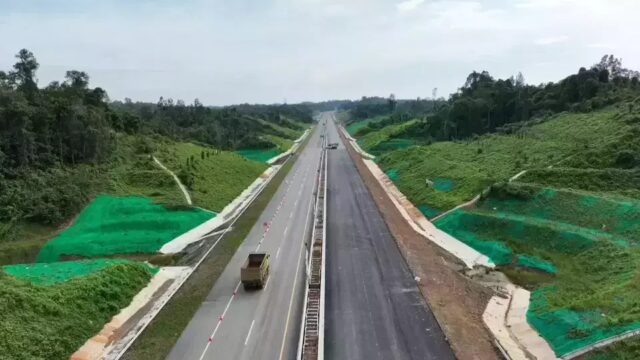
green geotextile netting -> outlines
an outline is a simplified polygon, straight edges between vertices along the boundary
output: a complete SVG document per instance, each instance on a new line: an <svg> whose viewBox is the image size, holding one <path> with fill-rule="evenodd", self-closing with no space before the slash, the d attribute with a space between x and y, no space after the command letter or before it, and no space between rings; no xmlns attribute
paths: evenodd
<svg viewBox="0 0 640 360"><path fill-rule="evenodd" d="M390 180L394 182L398 180L399 175L399 171L396 169L389 169L386 173Z"/></svg>
<svg viewBox="0 0 640 360"><path fill-rule="evenodd" d="M561 356L601 340L640 328L640 252L638 237L638 201L611 199L577 193L544 189L531 192L521 190L511 197L497 193L480 202L477 209L456 211L436 222L437 226L490 258L498 265L507 265L533 269L551 274L538 277L516 273L509 273L515 283L539 288L532 293L531 304L527 314L528 322L550 343L557 355Z"/></svg>
<svg viewBox="0 0 640 360"><path fill-rule="evenodd" d="M432 186L435 190L443 192L449 192L453 190L455 186L455 185L454 181L444 178L435 178L431 181L433 181L433 185Z"/></svg>
<svg viewBox="0 0 640 360"><path fill-rule="evenodd" d="M516 265L520 267L538 270L552 274L555 274L557 271L556 267L551 263L547 261L541 259L534 256L522 255L518 255Z"/></svg>
<svg viewBox="0 0 640 360"><path fill-rule="evenodd" d="M368 152L374 155L379 155L384 153L408 148L415 145L415 141L409 139L396 138L381 142L377 145L369 150Z"/></svg>
<svg viewBox="0 0 640 360"><path fill-rule="evenodd" d="M31 282L36 285L43 285L48 286L63 282L71 279L88 275L108 267L119 264L130 264L134 262L122 259L99 259L95 260L71 261L65 262L43 263L8 265L1 268L4 272L14 277ZM149 266L150 273L155 273L160 269Z"/></svg>
<svg viewBox="0 0 640 360"><path fill-rule="evenodd" d="M417 207L422 214L429 219L433 218L441 214L442 213L438 210L433 208L425 204L417 206Z"/></svg>
<svg viewBox="0 0 640 360"><path fill-rule="evenodd" d="M602 313L595 311L578 312L566 309L555 309L549 306L547 295L555 290L551 287L547 287L531 293L529 309L527 313L527 320L551 345L557 356L563 356L569 353L602 340L618 335L630 330L640 329L640 322L635 322L622 326L609 326L606 317Z"/></svg>
<svg viewBox="0 0 640 360"><path fill-rule="evenodd" d="M517 214L539 219L550 220L575 225L590 233L594 236L599 236L603 234L611 234L626 238L632 243L640 244L640 201L620 198L616 199L583 194L570 191L559 191L554 189L542 188L529 199L519 199L515 198L501 199L490 197L482 202L481 208L495 211Z"/></svg>
<svg viewBox="0 0 640 360"><path fill-rule="evenodd" d="M277 148L273 148L269 149L247 149L235 151L240 155L250 160L266 163L267 161L281 153Z"/></svg>
<svg viewBox="0 0 640 360"><path fill-rule="evenodd" d="M517 245L527 246L536 249L564 254L570 254L587 249L600 240L608 240L622 247L628 247L627 240L623 238L604 232L585 228L569 224L509 213L495 211L479 210L470 211L459 209L437 222L437 226L445 231L453 233L461 230L478 234L483 234L483 238L495 240L510 241Z"/></svg>
<svg viewBox="0 0 640 360"><path fill-rule="evenodd" d="M58 261L62 255L89 257L95 257L119 254L144 253L153 253L158 251L164 244L200 224L214 217L216 215L199 209L177 210L171 210L153 203L150 199L139 197L123 197L99 196L86 207L72 226L57 237L47 243L38 255L37 262L51 262Z"/></svg>

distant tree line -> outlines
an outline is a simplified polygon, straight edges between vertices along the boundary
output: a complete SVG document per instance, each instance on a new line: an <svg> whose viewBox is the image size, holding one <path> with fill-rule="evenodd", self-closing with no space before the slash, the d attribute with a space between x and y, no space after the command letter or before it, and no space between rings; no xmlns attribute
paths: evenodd
<svg viewBox="0 0 640 360"><path fill-rule="evenodd" d="M177 140L198 142L222 149L229 150L244 148L262 148L274 145L262 139L261 135L267 133L287 137L267 125L255 120L259 119L293 129L300 128L293 120L301 122L312 122L311 110L297 105L241 105L218 108L206 107L197 99L191 104L187 105L181 100L177 100L160 98L157 103L132 102L129 98L122 102L115 102L111 104L113 108L128 117L133 117L136 121L144 126L145 130L160 134Z"/></svg>
<svg viewBox="0 0 640 360"><path fill-rule="evenodd" d="M10 72L0 72L0 174L9 177L16 177L16 169L27 167L45 168L56 164L97 163L103 161L108 155L112 147L111 124L119 115L110 109L106 92L100 88L88 88L89 78L86 73L79 71L67 71L64 83L54 82L42 89L38 88L36 81L36 71L39 65L32 53L26 50L22 50L16 55L17 61Z"/></svg>
<svg viewBox="0 0 640 360"><path fill-rule="evenodd" d="M304 122L312 122L311 109L302 105L242 105L219 108L204 107L197 99L190 105L185 105L184 101L160 98L157 104L135 103L128 99L123 102L110 103L106 91L100 88L89 88L89 75L81 71L68 71L63 82L54 81L42 89L38 87L36 74L39 64L31 52L23 48L16 56L17 60L11 71L0 71L0 175L15 177L15 170L26 167L44 168L57 164L99 163L107 159L114 145L114 132L125 132L130 134L154 132L173 138L198 141L223 149L232 149L262 145L259 134L273 130L250 117L255 117L291 128L299 127L291 119Z"/></svg>
<svg viewBox="0 0 640 360"><path fill-rule="evenodd" d="M421 117L434 111L438 104L442 104L445 100L441 99L423 99L419 98L413 99L397 99L395 95L391 94L388 98L380 97L363 97L357 101L343 102L339 105L339 109L344 110L349 110L351 118L353 121L381 116L392 115L390 114L400 115L404 118L410 118Z"/></svg>
<svg viewBox="0 0 640 360"><path fill-rule="evenodd" d="M38 63L33 53L23 48L16 56L16 64L9 71L0 71L0 241L13 236L8 233L15 230L11 224L21 220L56 225L73 215L98 191L107 183L106 170L114 159L118 145L119 134L127 134L137 137L141 145L148 137L158 134L177 140L198 142L222 149L234 150L239 148L270 147L275 145L262 139L261 134L286 135L267 123L274 123L294 129L300 128L299 122L312 122L312 111L306 105L243 105L215 108L205 106L196 99L189 106L182 101L162 98L156 103L135 103L128 98L123 102L110 102L105 89L90 87L88 73L74 70L67 71L63 82L54 81L44 87L39 87L37 81Z"/></svg>
<svg viewBox="0 0 640 360"><path fill-rule="evenodd" d="M586 112L612 104L625 99L632 99L640 95L639 73L622 67L621 60L611 55L605 55L600 62L587 69L583 67L578 72L556 83L551 83L535 86L526 84L522 74L508 79L495 79L487 72L472 72L457 93L453 94L447 102L437 107L437 111L411 129L413 135L434 141L462 139L504 129L511 124L529 120L533 117L566 111Z"/></svg>

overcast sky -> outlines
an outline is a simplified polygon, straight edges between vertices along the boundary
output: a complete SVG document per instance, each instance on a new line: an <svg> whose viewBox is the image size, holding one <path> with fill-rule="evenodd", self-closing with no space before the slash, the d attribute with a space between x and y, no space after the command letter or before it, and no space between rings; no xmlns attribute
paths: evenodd
<svg viewBox="0 0 640 360"><path fill-rule="evenodd" d="M194 97L209 105L311 101L333 99L354 99L366 95L386 96L392 92L401 98L430 97L432 89L438 87L438 96L446 96L462 85L469 72L486 70L496 77L508 77L521 71L528 83L555 81L583 66L591 66L606 52L621 57L626 67L640 69L640 0L495 0L478 1L384 0L87 0L0 0L0 68L7 71L14 62L14 55L21 47L33 51L41 65L38 75L40 86L62 79L66 70L73 69L89 72L92 86L104 87L113 100L129 97L135 100L155 101L161 96L193 102Z"/></svg>

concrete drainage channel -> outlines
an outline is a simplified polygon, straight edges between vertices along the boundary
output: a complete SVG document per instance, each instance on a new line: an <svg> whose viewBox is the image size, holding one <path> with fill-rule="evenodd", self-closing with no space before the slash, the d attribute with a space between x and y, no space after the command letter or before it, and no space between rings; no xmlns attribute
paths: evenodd
<svg viewBox="0 0 640 360"><path fill-rule="evenodd" d="M302 322L297 355L297 360L324 360L324 336L325 278L326 228L326 189L327 167L326 136L326 126L323 131L323 147L318 174L316 197L314 211L314 224L312 232L310 251L307 263L307 273Z"/></svg>

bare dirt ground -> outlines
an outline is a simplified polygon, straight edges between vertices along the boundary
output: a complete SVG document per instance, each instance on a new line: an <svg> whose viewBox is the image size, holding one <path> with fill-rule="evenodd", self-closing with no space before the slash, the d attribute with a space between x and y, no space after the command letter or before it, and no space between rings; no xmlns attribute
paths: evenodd
<svg viewBox="0 0 640 360"><path fill-rule="evenodd" d="M412 272L420 278L419 285L421 291L443 330L457 358L462 360L497 359L501 358L488 331L483 324L482 315L487 304L492 295L492 291L466 278L461 272L463 268L460 261L414 231L406 222L375 178L367 169L360 156L348 144L348 140L340 133L344 144L375 201Z"/></svg>

